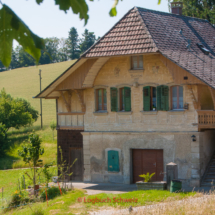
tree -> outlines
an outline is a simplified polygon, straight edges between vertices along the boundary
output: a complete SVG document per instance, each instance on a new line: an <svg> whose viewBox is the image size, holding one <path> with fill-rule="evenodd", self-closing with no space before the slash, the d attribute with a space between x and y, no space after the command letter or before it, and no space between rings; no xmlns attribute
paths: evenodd
<svg viewBox="0 0 215 215"><path fill-rule="evenodd" d="M31 177L30 175L26 173L28 176L32 181L34 186L34 190L35 190L35 186L37 183L37 176L36 178L37 171L37 167L42 165L42 160L39 159L42 154L43 156L44 152L44 148L41 148L41 146L42 140L40 139L38 134L30 134L29 137L29 143L22 146L22 150L20 151L18 151L19 156L21 156L26 164L29 164L29 166L31 170Z"/></svg>
<svg viewBox="0 0 215 215"><path fill-rule="evenodd" d="M23 21L6 5L0 1L0 4L2 4L2 8L0 10L0 48L1 46L0 53L0 59L5 67L9 66L11 61L12 43L14 39L22 46L25 51L33 57L38 64L41 54L41 50L43 50L45 46L44 40L33 33ZM79 14L80 20L84 19L86 25L89 18L88 11L89 11L88 6L85 0L54 0L56 5L58 5L60 10L67 12L71 8L74 14ZM114 0L114 3L109 13L111 17L117 15L116 7L119 1L120 0ZM36 0L37 4L41 4L44 0ZM162 0L158 0L159 2Z"/></svg>
<svg viewBox="0 0 215 215"><path fill-rule="evenodd" d="M19 46L17 47L18 57L19 67L23 67L34 66L36 63L35 59L22 48L24 47Z"/></svg>
<svg viewBox="0 0 215 215"><path fill-rule="evenodd" d="M88 49L94 44L96 40L96 35L95 37L94 32L89 32L86 28L84 32L82 35L83 38L81 40L80 47L81 53L83 53Z"/></svg>
<svg viewBox="0 0 215 215"><path fill-rule="evenodd" d="M188 16L204 19L207 19L211 24L215 24L215 0L181 0L182 3L183 1L183 10L182 8L183 15ZM170 7L170 0L168 0L169 2L169 9ZM173 2L177 2L177 0L173 0Z"/></svg>
<svg viewBox="0 0 215 215"><path fill-rule="evenodd" d="M41 64L47 64L57 62L59 62L58 53L59 39L55 37L51 38L47 38L43 41L45 41L45 50L42 50L41 52L41 56L39 62Z"/></svg>
<svg viewBox="0 0 215 215"><path fill-rule="evenodd" d="M68 39L64 38L61 38L59 41L59 49L58 54L59 62L61 62L69 60L68 51L69 53L68 48Z"/></svg>
<svg viewBox="0 0 215 215"><path fill-rule="evenodd" d="M68 48L69 48L68 50L70 59L73 59L71 60L79 58L80 54L79 45L79 36L77 32L77 29L73 27L72 27L69 32L68 43Z"/></svg>
<svg viewBox="0 0 215 215"><path fill-rule="evenodd" d="M0 124L0 155L3 155L5 151L8 147L6 136L6 128L4 124L3 126L1 122Z"/></svg>
<svg viewBox="0 0 215 215"><path fill-rule="evenodd" d="M4 89L2 89L0 95L0 123L5 126L5 130L4 128L5 134L12 127L16 128L17 129L24 126L30 125L37 120L39 114L38 113L30 104L29 102L24 99L19 98L15 99L9 94L8 95Z"/></svg>

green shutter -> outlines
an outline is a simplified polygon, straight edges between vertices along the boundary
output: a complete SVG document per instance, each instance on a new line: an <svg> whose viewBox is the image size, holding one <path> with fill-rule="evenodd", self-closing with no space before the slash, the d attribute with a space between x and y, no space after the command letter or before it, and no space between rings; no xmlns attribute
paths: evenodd
<svg viewBox="0 0 215 215"><path fill-rule="evenodd" d="M131 91L130 87L124 87L124 99L125 111L131 111Z"/></svg>
<svg viewBox="0 0 215 215"><path fill-rule="evenodd" d="M157 110L162 110L161 107L161 90L162 86L158 86L157 89Z"/></svg>
<svg viewBox="0 0 215 215"><path fill-rule="evenodd" d="M147 86L143 88L143 99L144 105L143 103L144 107L144 111L150 111L150 86Z"/></svg>
<svg viewBox="0 0 215 215"><path fill-rule="evenodd" d="M118 151L111 150L109 151L108 152L108 171L120 172L119 171L119 155Z"/></svg>
<svg viewBox="0 0 215 215"><path fill-rule="evenodd" d="M117 88L112 88L110 89L111 93L110 92L111 96L111 111L113 112L117 112L118 110L118 92Z"/></svg>
<svg viewBox="0 0 215 215"><path fill-rule="evenodd" d="M161 91L161 109L164 111L168 111L169 109L169 87L167 86L162 86Z"/></svg>

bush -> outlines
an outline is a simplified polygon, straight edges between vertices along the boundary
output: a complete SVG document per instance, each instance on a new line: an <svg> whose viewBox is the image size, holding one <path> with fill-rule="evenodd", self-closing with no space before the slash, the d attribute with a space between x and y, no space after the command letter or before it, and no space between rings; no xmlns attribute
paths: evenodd
<svg viewBox="0 0 215 215"><path fill-rule="evenodd" d="M0 123L0 155L3 155L5 151L8 147L6 135L6 127Z"/></svg>
<svg viewBox="0 0 215 215"><path fill-rule="evenodd" d="M47 189L47 194L48 200L53 199L56 197L61 195L60 192L59 188L57 187L52 187ZM40 192L40 198L44 201L46 201L46 195L45 188L43 188ZM66 192L66 190L62 188L61 189L62 193L65 194Z"/></svg>
<svg viewBox="0 0 215 215"><path fill-rule="evenodd" d="M8 207L13 207L25 204L29 202L30 200L29 195L27 191L18 191L16 190L12 195L11 199L8 205Z"/></svg>

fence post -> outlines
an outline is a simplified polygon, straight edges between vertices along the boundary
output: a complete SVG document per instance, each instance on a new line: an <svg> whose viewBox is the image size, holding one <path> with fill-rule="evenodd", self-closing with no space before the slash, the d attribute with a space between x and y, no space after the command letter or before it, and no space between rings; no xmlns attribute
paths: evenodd
<svg viewBox="0 0 215 215"><path fill-rule="evenodd" d="M23 176L23 183L24 189L26 189L25 180L24 174Z"/></svg>

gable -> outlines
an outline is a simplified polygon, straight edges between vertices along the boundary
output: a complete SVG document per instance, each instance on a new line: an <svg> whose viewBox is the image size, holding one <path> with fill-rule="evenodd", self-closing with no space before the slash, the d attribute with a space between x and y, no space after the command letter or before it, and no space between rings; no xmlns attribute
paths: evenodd
<svg viewBox="0 0 215 215"><path fill-rule="evenodd" d="M112 56L121 55L136 54L143 53L156 52L157 50L156 46L140 16L137 10L134 8L127 13L117 24L94 45L83 55L83 57Z"/></svg>

